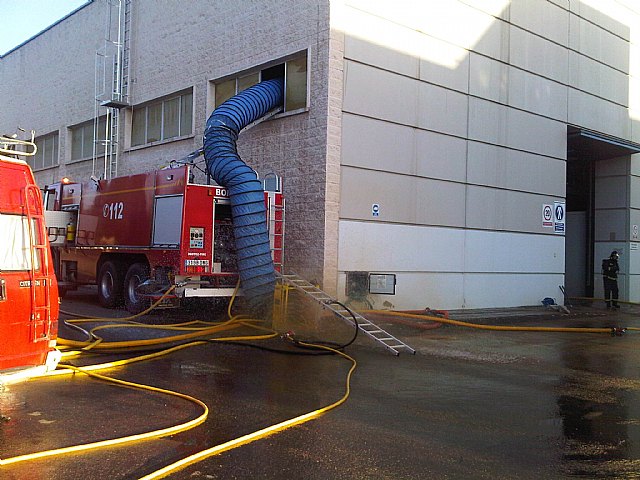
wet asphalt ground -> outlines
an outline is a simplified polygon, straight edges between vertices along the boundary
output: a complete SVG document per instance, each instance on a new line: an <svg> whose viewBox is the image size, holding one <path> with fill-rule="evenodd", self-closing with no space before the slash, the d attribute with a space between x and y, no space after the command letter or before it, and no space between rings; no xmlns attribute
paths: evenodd
<svg viewBox="0 0 640 480"><path fill-rule="evenodd" d="M621 336L576 333L494 332L443 325L437 328L413 320L382 318L378 323L416 349L418 354L395 357L362 336L345 350L358 361L347 402L317 419L193 464L167 477L173 479L484 479L640 478L640 334L631 331ZM332 403L343 395L350 362L340 357L281 354L238 344L203 344L152 360L110 370L105 375L179 391L206 402L211 412L205 423L191 430L162 439L0 466L0 479L12 480L136 479L191 454ZM199 416L201 408L182 399L115 386L80 375L42 379L6 386L0 394L0 458L164 428ZM451 313L451 317L478 323L584 327L640 326L640 307L625 306L619 311L607 311L600 305L574 307L569 315L540 308ZM87 315L126 315L123 311L107 311L97 307L91 291L68 295L61 308ZM152 319L169 323L201 316L207 311L158 313ZM268 346L280 348L279 341L272 341ZM114 357L105 353L95 361Z"/></svg>

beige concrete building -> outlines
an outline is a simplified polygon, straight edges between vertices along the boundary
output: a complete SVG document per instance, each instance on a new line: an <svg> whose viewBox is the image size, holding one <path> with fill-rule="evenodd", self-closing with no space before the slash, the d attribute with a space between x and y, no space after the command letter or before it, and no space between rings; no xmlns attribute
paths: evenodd
<svg viewBox="0 0 640 480"><path fill-rule="evenodd" d="M282 174L287 201L286 266L344 300L380 307L453 309L539 305L544 296L562 301L561 284L573 295L602 295L600 261L614 249L621 251L621 298L640 301L640 90L640 4L633 0L241 0L230 1L94 0L0 59L0 132L35 129L41 154L32 162L39 182L45 184L63 177L114 176L159 168L201 147L206 119L218 103L259 80L283 74L287 85L284 111L239 136L240 156L261 175Z"/></svg>

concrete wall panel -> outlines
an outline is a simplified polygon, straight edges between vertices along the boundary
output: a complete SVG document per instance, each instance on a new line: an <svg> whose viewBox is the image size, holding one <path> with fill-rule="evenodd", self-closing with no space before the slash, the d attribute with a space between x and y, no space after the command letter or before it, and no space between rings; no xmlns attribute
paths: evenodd
<svg viewBox="0 0 640 480"><path fill-rule="evenodd" d="M495 17L457 0L418 2L411 0L398 0L394 2L390 2L383 0L346 0L346 5L372 14L418 31L427 32L434 37L466 49L472 49L482 40L486 39L491 28L498 21ZM501 4L493 2L499 13L507 4L504 0Z"/></svg>
<svg viewBox="0 0 640 480"><path fill-rule="evenodd" d="M559 120L566 121L567 115L567 91L566 86L512 66L472 53L470 57L470 82L469 90L472 95Z"/></svg>
<svg viewBox="0 0 640 480"><path fill-rule="evenodd" d="M633 226L636 225L640 228L640 208L630 208L629 213L629 231L628 233L630 241L635 242L640 242L640 230L635 236L634 233ZM636 271L640 272L640 268Z"/></svg>
<svg viewBox="0 0 640 480"><path fill-rule="evenodd" d="M594 229L595 241L602 241L606 242L613 241L621 241L629 238L629 234L627 231L628 211L621 209L617 210L609 209L597 210L595 213L595 222Z"/></svg>
<svg viewBox="0 0 640 480"><path fill-rule="evenodd" d="M387 222L426 225L464 226L464 184L410 176L343 167L342 172L342 192L340 217L344 219L375 220L381 223ZM379 205L379 214L374 217L371 212L373 203Z"/></svg>
<svg viewBox="0 0 640 480"><path fill-rule="evenodd" d="M499 302L503 307L515 307L529 305L541 305L541 301L546 297L555 298L558 303L563 303L563 296L558 286L564 284L564 274L558 274L465 274L464 279L464 290L465 308L489 308Z"/></svg>
<svg viewBox="0 0 640 480"><path fill-rule="evenodd" d="M630 166L629 157L625 156L607 159L598 160L595 164L595 174L597 177L616 176L624 176L628 174L631 167L631 174L633 174L633 165ZM640 164L636 167L640 169Z"/></svg>
<svg viewBox="0 0 640 480"><path fill-rule="evenodd" d="M618 104L625 106L629 106L629 77L623 73L615 69L583 55L570 51L569 54L569 85L578 89Z"/></svg>
<svg viewBox="0 0 640 480"><path fill-rule="evenodd" d="M467 189L466 207L467 211L466 227L489 230L537 233L543 234L549 233L549 229L542 226L542 205L552 203L559 198L552 198L548 196L469 185Z"/></svg>
<svg viewBox="0 0 640 480"><path fill-rule="evenodd" d="M574 14L583 18L585 21L590 22L626 40L631 39L633 33L629 27L637 23L638 17L640 14L639 6L636 0L627 0L603 1L595 2L591 0L586 1L580 0L572 0L567 8Z"/></svg>
<svg viewBox="0 0 640 480"><path fill-rule="evenodd" d="M465 181L466 175L467 141L457 137L421 130L415 130L417 166L416 173L421 176L444 179L455 181Z"/></svg>
<svg viewBox="0 0 640 480"><path fill-rule="evenodd" d="M341 271L377 271L393 273L414 272L461 273L464 265L464 231L460 229L453 229L411 225L383 224L371 220L365 221L341 220L340 225L339 262Z"/></svg>
<svg viewBox="0 0 640 480"><path fill-rule="evenodd" d="M417 78L419 62L419 50L415 45L424 34L388 20L350 7L346 7L345 32L345 58L388 70L412 77Z"/></svg>
<svg viewBox="0 0 640 480"><path fill-rule="evenodd" d="M418 122L417 126L426 129L458 136L467 136L468 103L467 96L458 92L425 83L421 83L418 90Z"/></svg>
<svg viewBox="0 0 640 480"><path fill-rule="evenodd" d="M488 144L469 141L468 148L468 160L467 179L469 183L534 193L541 193L561 197L565 196L566 182L566 163L560 160Z"/></svg>
<svg viewBox="0 0 640 480"><path fill-rule="evenodd" d="M345 7L344 29L345 33L345 58L363 63L457 90L466 92L468 83L468 52L463 48L439 39L425 33L352 7Z"/></svg>
<svg viewBox="0 0 640 480"><path fill-rule="evenodd" d="M516 233L469 230L466 232L465 249L465 272L481 273L517 273L547 273L564 274L565 247L564 236L560 235L531 235Z"/></svg>
<svg viewBox="0 0 640 480"><path fill-rule="evenodd" d="M500 103L507 104L509 100L509 76L511 69L507 64L493 60L485 56L471 52L470 56L469 93L474 96Z"/></svg>
<svg viewBox="0 0 640 480"><path fill-rule="evenodd" d="M573 50L596 60L601 63L605 64L626 73L629 73L629 46L628 41L592 22L571 14L570 23L570 36L569 47ZM621 32L627 30L621 23L620 25ZM613 21L611 25L616 24ZM625 35L628 36L628 30Z"/></svg>
<svg viewBox="0 0 640 480"><path fill-rule="evenodd" d="M636 176L630 176L629 179L629 195L628 206L631 208L640 208L640 177Z"/></svg>
<svg viewBox="0 0 640 480"><path fill-rule="evenodd" d="M546 0L519 0L510 2L510 15L509 19L512 23L537 34L554 42L564 46L568 45L568 32L569 12L565 9L553 4Z"/></svg>
<svg viewBox="0 0 640 480"><path fill-rule="evenodd" d="M447 180L465 181L466 149L466 141L459 138L387 122L345 113L343 119L344 136L342 146L342 165L353 166Z"/></svg>
<svg viewBox="0 0 640 480"><path fill-rule="evenodd" d="M345 112L358 114L411 126L417 126L418 107L417 100L420 82L410 78L350 61L345 61L345 94L343 108Z"/></svg>
<svg viewBox="0 0 640 480"><path fill-rule="evenodd" d="M563 123L473 97L469 101L469 138L484 142L513 148L533 153L537 153L561 159L566 158L566 127Z"/></svg>
<svg viewBox="0 0 640 480"><path fill-rule="evenodd" d="M621 176L619 177L596 177L595 186L596 209L604 209L625 208L629 202L627 190L627 178Z"/></svg>
<svg viewBox="0 0 640 480"><path fill-rule="evenodd" d="M466 135L467 104L465 95L457 92L368 66L348 61L345 66L345 91L344 108L346 112L359 114L403 124L461 136Z"/></svg>
<svg viewBox="0 0 640 480"><path fill-rule="evenodd" d="M517 27L510 27L510 63L525 70L559 82L563 84L567 84L568 62L568 52L566 48Z"/></svg>
<svg viewBox="0 0 640 480"><path fill-rule="evenodd" d="M508 97L510 106L565 122L567 121L567 87L558 83L516 68L510 67Z"/></svg>

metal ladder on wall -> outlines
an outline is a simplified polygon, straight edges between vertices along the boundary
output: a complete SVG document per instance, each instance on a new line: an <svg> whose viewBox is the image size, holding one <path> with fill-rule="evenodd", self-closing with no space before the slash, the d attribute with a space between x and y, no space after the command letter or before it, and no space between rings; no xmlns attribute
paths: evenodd
<svg viewBox="0 0 640 480"><path fill-rule="evenodd" d="M360 331L395 355L399 355L402 352L416 354L415 350L380 327L358 313L344 307L323 291L299 276L294 274L284 274L276 273L277 278L283 283L303 293L307 297L315 301L349 324L353 323L354 317Z"/></svg>
<svg viewBox="0 0 640 480"><path fill-rule="evenodd" d="M101 174L102 178L109 179L118 175L118 169L120 126L120 110L129 106L129 81L131 26L131 0L106 0L107 13L104 46L96 52L94 134L93 165L93 175ZM102 155L104 159L102 174L97 171L97 166ZM100 128L101 119L105 121L105 131L101 133ZM104 154L100 153L100 146L104 146ZM103 107L106 111L103 117Z"/></svg>

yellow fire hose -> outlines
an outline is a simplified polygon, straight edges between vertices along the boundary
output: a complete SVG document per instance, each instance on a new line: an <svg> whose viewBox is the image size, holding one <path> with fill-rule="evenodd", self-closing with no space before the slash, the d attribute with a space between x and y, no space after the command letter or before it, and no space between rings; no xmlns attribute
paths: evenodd
<svg viewBox="0 0 640 480"><path fill-rule="evenodd" d="M136 362L154 359L188 347L207 344L213 341L250 341L270 339L279 336L277 332L259 325L260 321L241 316L231 317L231 303L228 310L230 320L216 324L200 321L185 322L180 324L166 325L148 325L132 321L151 310L162 301L162 297L144 312L130 317L120 319L108 318L84 318L68 321L73 323L102 322L124 322L94 327L88 333L93 340L82 342L59 338L59 342L62 347L81 349L63 352L65 358L87 353L89 349L127 351L134 348L153 346L202 337L243 326L263 331L261 335L246 335L209 338L175 346L156 352L116 361L80 367L61 363L56 370L42 376L55 376L82 373L94 378L124 386L175 396L199 405L203 411L199 416L182 424L143 433L15 456L10 458L0 459L0 467L26 461L107 447L160 438L186 431L203 423L208 415L208 407L204 402L185 394L161 388L126 381L95 373L97 371L122 366ZM338 400L329 405L199 452L145 476L144 479L161 478L172 472L209 457L266 437L289 428L312 420L345 402L350 394L350 380L357 363L351 356L327 346L296 342L306 347L327 350L351 361L352 365L346 376L345 394ZM133 341L105 342L94 331L109 328L122 328L126 326L138 328L152 328L172 330L187 330L188 333L166 337ZM169 294L169 290L163 297Z"/></svg>
<svg viewBox="0 0 640 480"><path fill-rule="evenodd" d="M203 337L244 326L264 331L263 335L246 335L231 337L214 337L175 346L156 352L116 361L82 367L61 364L59 369L47 375L52 376L83 373L95 378L117 384L174 396L193 402L203 408L203 413L190 421L170 427L134 435L17 456L0 460L0 466L41 458L158 438L185 431L203 423L208 415L208 407L201 401L188 395L147 385L138 384L98 374L94 371L122 366L132 363L156 358L192 346L207 344L213 341L236 341L269 339L279 335L275 331L259 326L258 321L245 317L231 317L231 302L228 311L230 320L216 324L200 321L194 321L162 326L138 323L134 320L155 308L171 290L145 311L133 316L119 319L109 318L87 318L67 321L71 323L80 323L108 321L119 323L97 326L87 332L93 340L83 342L60 339L60 344L65 347L83 349L64 352L66 357L93 349L126 351L132 348L146 347ZM350 394L350 381L357 364L356 360L345 353L327 346L297 342L301 345L333 352L353 362L346 376L345 394L332 404L201 451L145 476L141 480L157 479L209 457L269 436L291 427L314 419L345 402ZM639 328L629 327L623 328L514 326L484 325L430 315L381 310L370 310L363 313L388 315L398 317L432 321L445 324L491 331L580 333L618 333ZM159 338L132 341L106 342L94 332L102 329L123 327L150 328L183 331L188 333Z"/></svg>

